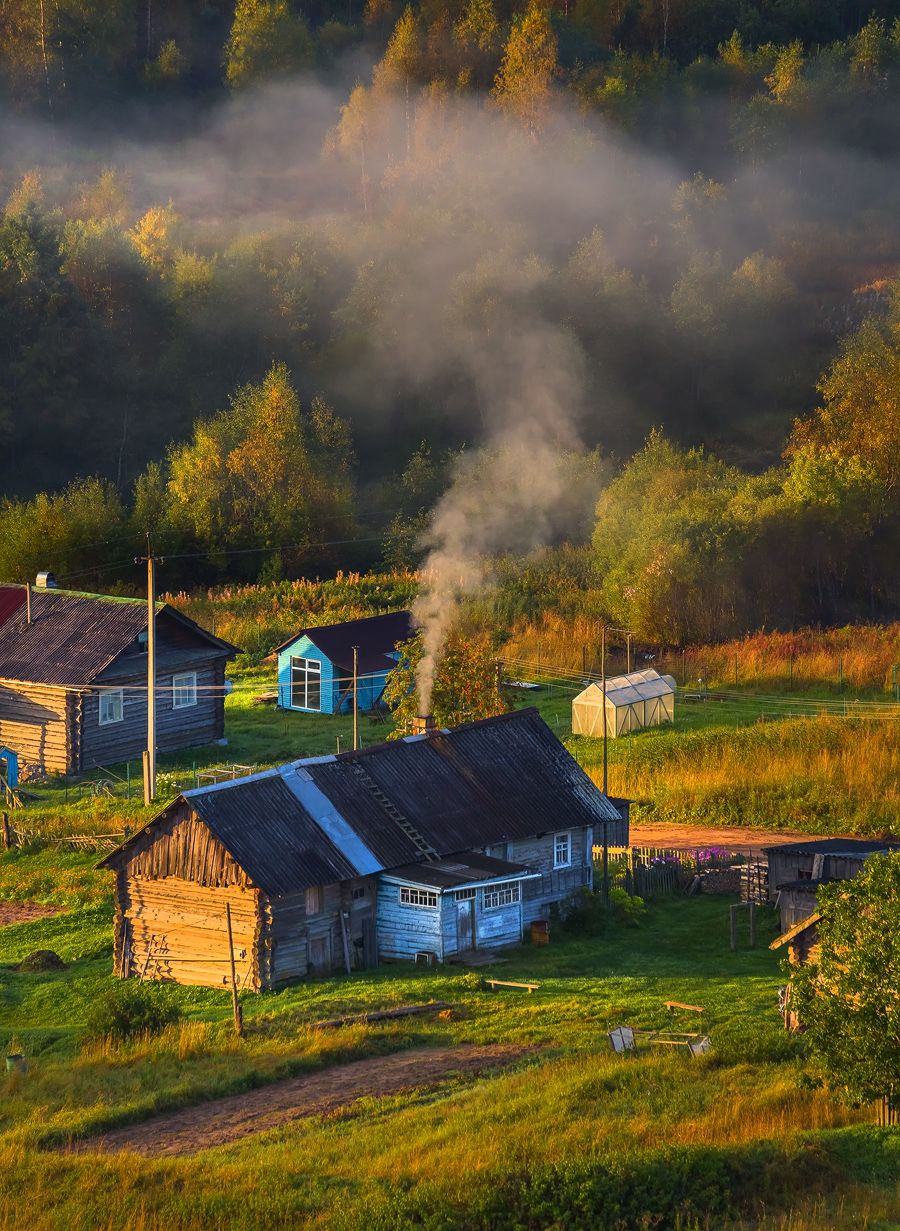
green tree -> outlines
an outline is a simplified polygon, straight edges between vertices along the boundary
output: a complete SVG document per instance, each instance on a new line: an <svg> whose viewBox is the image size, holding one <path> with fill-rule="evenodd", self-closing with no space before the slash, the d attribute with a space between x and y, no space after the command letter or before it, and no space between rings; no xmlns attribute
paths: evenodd
<svg viewBox="0 0 900 1231"><path fill-rule="evenodd" d="M536 0L532 0L526 12L515 19L504 49L501 65L494 83L493 96L496 103L502 110L516 119L532 137L537 137L544 128L551 101L553 81L558 72L557 41L551 23L548 9Z"/></svg>
<svg viewBox="0 0 900 1231"><path fill-rule="evenodd" d="M495 654L488 638L456 632L449 637L437 669L432 698L432 714L439 727L449 727L507 712L510 707L500 688ZM397 739L411 732L414 719L419 712L415 684L415 672L423 654L422 639L418 635L399 646L400 656L397 666L388 676L383 699L393 712L396 727L389 738Z"/></svg>
<svg viewBox="0 0 900 1231"><path fill-rule="evenodd" d="M250 552L254 570L262 563L269 573L279 572L284 565L293 571L333 557L324 543L345 538L353 531L352 447L348 429L319 398L303 412L285 364L274 364L261 384L242 386L232 398L230 409L195 425L192 441L171 451L168 490L173 524L189 534L215 560L230 549Z"/></svg>
<svg viewBox="0 0 900 1231"><path fill-rule="evenodd" d="M225 48L225 75L228 85L233 89L245 88L267 78L288 74L307 66L312 62L312 44L306 22L292 12L286 0L238 0L230 33Z"/></svg>
<svg viewBox="0 0 900 1231"><path fill-rule="evenodd" d="M103 564L111 558L119 558L131 542L126 517L118 493L112 485L99 479L91 478L74 482L55 496L42 493L28 501L5 500L0 506L0 577L5 581L33 580L36 572L49 567L61 582L75 589L108 586L111 579Z"/></svg>
<svg viewBox="0 0 900 1231"><path fill-rule="evenodd" d="M826 1083L853 1104L881 1102L880 1114L886 1122L900 1123L900 941L900 853L871 856L862 873L853 880L821 885L818 892L818 952L810 963L791 968L793 1005L805 1030L805 1039Z"/></svg>

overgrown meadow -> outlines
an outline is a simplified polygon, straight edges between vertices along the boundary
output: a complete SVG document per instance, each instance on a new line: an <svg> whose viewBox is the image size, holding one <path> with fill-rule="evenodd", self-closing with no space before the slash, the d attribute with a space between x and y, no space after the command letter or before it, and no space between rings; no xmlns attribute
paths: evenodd
<svg viewBox="0 0 900 1231"><path fill-rule="evenodd" d="M111 916L108 880L84 853L65 857L61 887L48 888L60 856L46 851L0 856L0 893L64 902L67 913L0 932L0 1028L4 1040L26 1053L29 1073L5 1075L0 1119L0 1226L36 1228L335 1227L720 1227L800 1206L798 1223L765 1221L761 1226L821 1226L836 1208L883 1211L886 1220L900 1212L895 1184L896 1141L868 1125L868 1110L847 1108L804 1082L802 1046L782 1031L775 993L783 974L765 943L776 931L775 916L764 915L759 948L728 949L728 899L667 899L652 904L640 928L611 923L600 937L555 935L547 948L522 947L492 974L540 982L536 993L483 991L478 974L395 965L364 975L318 979L244 1000L245 1039L233 1036L228 993L208 989L162 988L183 1018L160 1034L119 1043L84 1036L91 1005L111 981ZM523 1047L513 1068L474 1080L446 1075L444 1082L385 1098L363 1098L336 1114L305 1119L194 1157L148 1160L125 1154L99 1157L65 1154L68 1141L222 1094L396 1050L465 1043L501 1043ZM652 1047L628 1059L612 1055L605 1032L618 1023L665 1028L667 999L703 1004L715 1051L699 1060ZM309 1024L327 1017L431 999L450 1001L452 1013L333 1031L312 1031ZM69 965L64 973L24 974L14 969L28 949L53 947Z"/></svg>

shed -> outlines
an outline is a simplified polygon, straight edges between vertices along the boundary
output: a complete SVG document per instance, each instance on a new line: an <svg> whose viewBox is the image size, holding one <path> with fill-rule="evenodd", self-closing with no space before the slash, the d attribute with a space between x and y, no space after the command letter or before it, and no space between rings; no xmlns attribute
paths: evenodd
<svg viewBox="0 0 900 1231"><path fill-rule="evenodd" d="M306 712L337 713L352 708L354 646L357 650L358 705L361 710L371 710L380 701L388 675L400 657L396 646L412 637L415 627L410 611L400 611L336 624L302 629L278 647L278 707Z"/></svg>
<svg viewBox="0 0 900 1231"><path fill-rule="evenodd" d="M0 585L0 743L18 754L18 770L71 773L140 756L147 743L147 646L148 614L146 601L48 588L35 588L27 605L25 586ZM224 734L224 664L238 652L233 646L211 634L170 605L161 602L156 605L157 663L157 734L159 750L166 751L213 742Z"/></svg>
<svg viewBox="0 0 900 1231"><path fill-rule="evenodd" d="M821 883L852 879L862 871L866 861L872 854L900 850L900 843L882 840L867 840L848 838L829 838L778 845L763 849L768 862L769 897L777 904L780 911L782 929L786 931L816 909L818 887Z"/></svg>
<svg viewBox="0 0 900 1231"><path fill-rule="evenodd" d="M442 959L464 946L518 944L525 926L593 881L593 833L606 822L623 824L620 811L600 792L533 708L341 754L300 760L238 780L186 791L100 864L116 872L115 970L120 974L222 986L228 980L226 905L231 909L241 985L256 990L315 971L370 965L380 957L412 956L422 949Z"/></svg>
<svg viewBox="0 0 900 1231"><path fill-rule="evenodd" d="M676 682L672 676L659 674L652 668L606 679L606 728L608 737L617 737L644 728L674 721ZM601 682L593 681L574 698L572 705L572 730L574 735L585 735L599 738L603 737L603 712L604 690Z"/></svg>

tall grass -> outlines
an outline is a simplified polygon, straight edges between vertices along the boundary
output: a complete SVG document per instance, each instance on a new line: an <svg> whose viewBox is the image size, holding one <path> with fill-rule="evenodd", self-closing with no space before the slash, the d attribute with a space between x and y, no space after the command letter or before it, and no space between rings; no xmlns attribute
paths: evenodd
<svg viewBox="0 0 900 1231"><path fill-rule="evenodd" d="M719 727L688 731L658 730L615 741L609 772L610 790L640 801L635 818L702 824L749 825L770 829L793 829L824 833L852 833L871 836L900 832L900 742L896 723L890 721L820 717L760 723L734 729ZM600 741L580 739L574 744L580 761L599 785Z"/></svg>
<svg viewBox="0 0 900 1231"><path fill-rule="evenodd" d="M411 572L371 573L338 572L334 579L302 579L261 585L225 586L201 592L183 592L163 597L203 626L243 650L256 663L300 628L344 621L402 609L410 604L418 588L419 576Z"/></svg>
<svg viewBox="0 0 900 1231"><path fill-rule="evenodd" d="M893 696L894 666L900 675L900 622L887 625L856 625L827 630L805 628L792 633L757 633L723 643L679 648L634 643L633 666L649 665L675 676L680 684L694 684L702 678L710 688L751 688L759 691L839 693L842 681L845 694L868 693ZM539 619L515 624L503 647L503 656L568 672L599 671L601 616L570 616L547 610ZM612 673L626 669L626 644L622 634L611 634L609 668Z"/></svg>

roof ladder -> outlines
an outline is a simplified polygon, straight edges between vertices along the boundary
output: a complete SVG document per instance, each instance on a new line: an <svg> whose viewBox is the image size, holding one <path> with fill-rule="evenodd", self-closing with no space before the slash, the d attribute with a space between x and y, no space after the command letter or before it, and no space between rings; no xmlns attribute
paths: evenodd
<svg viewBox="0 0 900 1231"><path fill-rule="evenodd" d="M435 860L440 858L438 851L429 843L408 819L402 814L368 774L360 762L353 762L353 769L360 782L389 818L398 825L426 859Z"/></svg>

